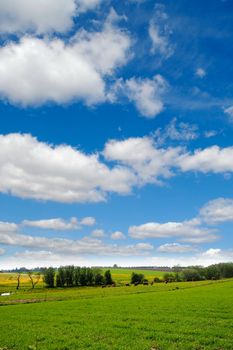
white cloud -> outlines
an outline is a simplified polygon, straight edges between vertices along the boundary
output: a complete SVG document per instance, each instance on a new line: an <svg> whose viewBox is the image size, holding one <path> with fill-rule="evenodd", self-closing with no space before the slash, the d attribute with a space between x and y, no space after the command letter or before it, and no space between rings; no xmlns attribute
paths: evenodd
<svg viewBox="0 0 233 350"><path fill-rule="evenodd" d="M119 231L117 231L111 234L111 239L116 240L121 240L126 238L124 234L121 232Z"/></svg>
<svg viewBox="0 0 233 350"><path fill-rule="evenodd" d="M67 230L75 230L79 228L78 222L77 218L74 217L67 221L63 220L65 219L58 218L43 220L32 221L30 220L24 220L22 223L23 226L35 227L37 228L46 229L66 231Z"/></svg>
<svg viewBox="0 0 233 350"><path fill-rule="evenodd" d="M100 229L95 229L97 230L93 230L91 234L93 238L94 237L97 238L101 238L105 236L105 234L104 230Z"/></svg>
<svg viewBox="0 0 233 350"><path fill-rule="evenodd" d="M0 32L6 34L31 32L29 33L42 34L56 32L66 32L72 28L73 24L73 18L80 13L95 9L98 6L104 1L102 0L0 0Z"/></svg>
<svg viewBox="0 0 233 350"><path fill-rule="evenodd" d="M55 254L50 251L43 250L41 251L33 251L27 250L23 252L16 252L14 256L15 257L24 261L26 260L27 262L28 260L35 261L40 261L43 265L44 261L49 261L52 263L55 263L59 261L61 258L62 257L58 254Z"/></svg>
<svg viewBox="0 0 233 350"><path fill-rule="evenodd" d="M233 121L233 106L231 106L229 107L224 109L224 113L227 114L228 117L230 122L232 123Z"/></svg>
<svg viewBox="0 0 233 350"><path fill-rule="evenodd" d="M155 139L157 144L161 144L165 143L169 139L173 141L188 141L197 139L199 137L197 125L193 124L190 124L182 122L178 123L176 118L173 118L167 126L163 129L160 128L155 131L154 136Z"/></svg>
<svg viewBox="0 0 233 350"><path fill-rule="evenodd" d="M158 247L157 251L163 253L173 253L171 254L181 253L192 252L196 250L197 249L189 245L184 245L177 243L168 243L163 245L162 245L159 247Z"/></svg>
<svg viewBox="0 0 233 350"><path fill-rule="evenodd" d="M164 10L164 7L160 5L157 5L154 17L150 22L149 27L149 34L152 44L151 52L154 54L158 54L158 53L164 57L164 58L168 58L173 54L174 50L174 49L170 42L170 36L172 33L168 23L168 17Z"/></svg>
<svg viewBox="0 0 233 350"><path fill-rule="evenodd" d="M82 101L87 105L91 105L106 101L108 99L105 80L114 74L115 70L125 64L129 58L129 51L131 44L131 40L128 34L120 29L115 25L116 19L112 19L113 15L111 11L101 31L97 32L88 32L84 30L78 31L74 37L69 40L66 44L60 39L41 39L28 36L21 39L19 43L11 42L7 42L4 46L0 48L0 70L1 74L0 87L0 98L9 100L12 104L19 104L25 106L37 106L49 102L60 104L67 103L73 101Z"/></svg>
<svg viewBox="0 0 233 350"><path fill-rule="evenodd" d="M84 218L80 221L81 226L82 225L85 226L94 226L96 222L95 218L93 217L86 217Z"/></svg>
<svg viewBox="0 0 233 350"><path fill-rule="evenodd" d="M14 232L16 232L17 231L19 227L18 225L14 223L4 222L0 221L0 233L3 232L9 233Z"/></svg>
<svg viewBox="0 0 233 350"><path fill-rule="evenodd" d="M30 198L63 202L97 202L105 200L107 192L114 192L122 194L130 193L132 184L135 182L135 177L128 169L118 166L111 169L99 161L98 155L87 155L69 146L59 146L55 147L38 141L29 135L10 134L5 136L0 136L0 192L13 194L22 198Z"/></svg>
<svg viewBox="0 0 233 350"><path fill-rule="evenodd" d="M164 105L162 99L163 94L167 91L167 83L164 78L160 75L155 75L152 79L145 78L145 79L133 77L125 81L122 86L122 89L131 102L135 103L135 105L138 110L144 117L149 118L153 118L163 111Z"/></svg>
<svg viewBox="0 0 233 350"><path fill-rule="evenodd" d="M77 9L79 13L85 12L89 10L92 10L98 7L104 0L75 0L75 1L77 5Z"/></svg>
<svg viewBox="0 0 233 350"><path fill-rule="evenodd" d="M95 218L91 217L86 217L79 221L76 217L72 217L71 219L67 220L65 220L61 218L56 218L40 220L24 220L22 223L23 226L34 227L44 229L56 230L63 231L74 230L81 229L82 226L93 226L95 223Z"/></svg>
<svg viewBox="0 0 233 350"><path fill-rule="evenodd" d="M172 176L171 168L176 164L176 160L182 150L178 147L165 149L160 148L156 148L153 138L145 137L143 138L130 138L123 141L111 140L105 146L104 155L107 160L117 161L130 167L137 175L139 184L151 183L155 182L159 183L159 177L168 178Z"/></svg>
<svg viewBox="0 0 233 350"><path fill-rule="evenodd" d="M202 252L202 256L204 256L212 258L219 257L222 251L220 250L222 249L217 249L211 248L209 249L203 253Z"/></svg>
<svg viewBox="0 0 233 350"><path fill-rule="evenodd" d="M202 150L195 150L193 154L187 153L183 154L178 161L177 166L180 167L183 172L188 171L197 171L205 173L211 172L216 173L233 172L233 147L222 148L222 149L218 146L213 146Z"/></svg>
<svg viewBox="0 0 233 350"><path fill-rule="evenodd" d="M23 33L27 31L36 33L37 34L41 34L49 32L64 32L70 29L73 23L72 17L75 15L76 9L75 0L5 0L1 0L0 5L0 32L5 33L16 33L21 32Z"/></svg>
<svg viewBox="0 0 233 350"><path fill-rule="evenodd" d="M113 245L107 244L98 239L93 238L85 237L79 240L75 240L60 238L55 237L51 238L36 236L27 235L14 231L4 232L0 231L0 244L5 244L5 245L22 247L35 249L44 251L45 249L53 253L58 254L64 254L68 255L81 254L79 255L88 254L93 254L105 256L112 255L123 256L138 255L142 255L147 254L154 247L149 244L140 244L120 246L115 244Z"/></svg>
<svg viewBox="0 0 233 350"><path fill-rule="evenodd" d="M233 221L233 199L219 198L209 202L200 210L200 214L203 220L208 223L211 224L216 224Z"/></svg>
<svg viewBox="0 0 233 350"><path fill-rule="evenodd" d="M112 140L107 142L102 153L86 154L70 146L63 145L55 146L41 142L29 135L9 134L0 136L0 192L12 194L22 198L29 198L43 200L49 200L67 203L78 202L96 202L105 201L108 195L113 192L122 195L131 194L134 187L139 187L149 184L163 185L164 180L183 172L192 171L206 173L233 173L233 147L223 148L216 146L188 153L185 148L177 147L160 148L152 137L130 138L122 141ZM86 217L85 221L91 225L93 220Z"/></svg>
<svg viewBox="0 0 233 350"><path fill-rule="evenodd" d="M178 238L181 242L199 243L210 242L217 238L213 233L216 231L201 226L201 222L197 219L194 219L181 222L171 222L163 223L151 222L137 226L133 226L129 227L129 235L133 238L137 239L154 238L167 238L174 237Z"/></svg>
<svg viewBox="0 0 233 350"><path fill-rule="evenodd" d="M203 68L199 67L200 68L197 68L195 73L197 77L198 76L200 78L204 78L206 76L206 72Z"/></svg>
<svg viewBox="0 0 233 350"><path fill-rule="evenodd" d="M193 265L206 266L222 262L233 262L233 250L223 250L216 248L210 248L208 250L191 255L183 255L172 257L164 256L144 257L144 263L149 266L153 265L160 266L169 266L171 267L176 265L185 266L195 266Z"/></svg>

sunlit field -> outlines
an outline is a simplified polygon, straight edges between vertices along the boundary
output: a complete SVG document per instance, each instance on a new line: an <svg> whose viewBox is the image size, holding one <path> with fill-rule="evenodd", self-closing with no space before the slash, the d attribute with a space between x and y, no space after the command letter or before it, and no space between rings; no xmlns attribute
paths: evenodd
<svg viewBox="0 0 233 350"><path fill-rule="evenodd" d="M16 292L15 286L16 282L11 274L0 274L1 292L10 291L14 292L9 296L0 297L0 349L11 350L24 350L28 349L49 350L75 350L79 349L118 350L139 350L196 349L233 350L233 280L168 283L157 283L147 286L92 287L65 288L46 289L43 285L43 281L39 283L34 290L31 290L27 275L23 276L21 288ZM115 279L125 282L132 271L120 270L111 271ZM154 275L154 271L148 271L148 278Z"/></svg>

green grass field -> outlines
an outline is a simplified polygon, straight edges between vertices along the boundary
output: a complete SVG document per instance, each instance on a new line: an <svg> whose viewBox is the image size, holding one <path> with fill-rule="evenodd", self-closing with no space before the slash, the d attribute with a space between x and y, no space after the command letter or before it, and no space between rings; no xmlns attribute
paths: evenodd
<svg viewBox="0 0 233 350"><path fill-rule="evenodd" d="M47 290L41 286L30 292L25 279L25 288L8 297L0 297L0 349L9 350L53 350L77 350L81 349L100 350L145 350L194 349L233 350L233 280L173 283L167 284L162 283L151 286L139 286L108 288L85 287L81 288ZM6 287L6 276L0 276L0 281L5 281L1 286L1 291ZM12 288L8 284L7 288Z"/></svg>

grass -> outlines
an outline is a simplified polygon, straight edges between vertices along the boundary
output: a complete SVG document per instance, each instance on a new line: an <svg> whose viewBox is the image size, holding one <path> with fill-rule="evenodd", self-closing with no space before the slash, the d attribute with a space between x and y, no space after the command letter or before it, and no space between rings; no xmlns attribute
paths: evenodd
<svg viewBox="0 0 233 350"><path fill-rule="evenodd" d="M97 350L174 350L204 349L211 350L233 350L233 339L232 335L233 327L233 279L228 281L198 282L162 284L148 286L105 288L80 288L47 290L40 287L33 291L27 290L19 292L8 297L2 297L0 309L0 349L14 350L80 350L84 349ZM24 304L19 301L29 302L36 301L52 300L48 302L32 303ZM3 303L17 303L9 306Z"/></svg>

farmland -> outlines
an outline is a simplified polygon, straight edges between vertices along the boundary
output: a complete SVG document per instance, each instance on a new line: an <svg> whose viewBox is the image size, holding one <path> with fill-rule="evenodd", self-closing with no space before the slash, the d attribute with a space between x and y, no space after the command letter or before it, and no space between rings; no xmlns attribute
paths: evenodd
<svg viewBox="0 0 233 350"><path fill-rule="evenodd" d="M45 289L42 283L36 287L34 291L29 289L29 284L25 274L21 289L17 293L0 298L0 348L4 349L65 350L87 349L108 350L134 350L201 349L229 350L233 348L233 280L170 283L166 284L162 283L151 286L125 286L113 288L87 287L59 289ZM12 275L0 275L1 291L15 290ZM112 274L117 276L119 281L126 281L132 271L114 270ZM157 276L155 271L146 271L145 273Z"/></svg>

